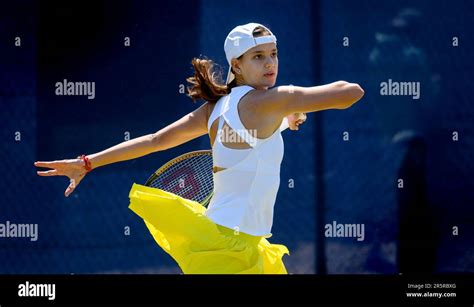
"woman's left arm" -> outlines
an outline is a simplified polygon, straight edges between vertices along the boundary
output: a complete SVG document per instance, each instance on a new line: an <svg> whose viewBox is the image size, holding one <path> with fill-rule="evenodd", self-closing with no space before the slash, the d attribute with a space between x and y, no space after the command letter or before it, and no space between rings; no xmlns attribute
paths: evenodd
<svg viewBox="0 0 474 307"><path fill-rule="evenodd" d="M171 124L152 134L152 142L154 151L161 151L175 147L208 133L207 124L209 102L206 102L194 111L188 114Z"/></svg>

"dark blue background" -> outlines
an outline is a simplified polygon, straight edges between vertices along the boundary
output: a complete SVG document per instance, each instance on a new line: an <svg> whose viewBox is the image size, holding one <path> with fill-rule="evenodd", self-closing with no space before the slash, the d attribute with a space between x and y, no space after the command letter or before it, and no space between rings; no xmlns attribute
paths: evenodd
<svg viewBox="0 0 474 307"><path fill-rule="evenodd" d="M178 154L210 147L208 138L204 137L167 151L97 169L87 177L68 199L62 195L68 184L67 177L37 177L33 161L54 160L97 152L124 141L125 132L133 138L157 131L198 107L179 90L192 73L190 60L200 54L213 59L227 69L223 47L225 36L236 25L257 21L267 26L277 35L280 64L278 85L314 86L340 80L359 83L365 90L364 98L349 109L311 113L299 132L284 131L285 151L271 243L287 244L292 254L284 259L290 273L344 273L453 272L474 271L474 231L473 128L474 110L471 91L473 72L473 26L474 6L472 1L254 1L180 1L134 1L25 1L2 3L0 10L0 72L1 178L0 223L39 223L39 240L0 238L0 273L179 273L178 269L170 257L157 246L140 218L128 209L128 194L133 182L143 183L155 169ZM90 100L83 96L54 96L55 83L63 80L96 82L96 99ZM324 238L324 224L333 222L365 224L365 241L359 242L352 238ZM389 80L421 83L421 98L415 101L408 96L380 96L380 83ZM21 36L22 47L14 47L14 39ZM131 37L131 47L124 47L124 37ZM459 37L459 47L452 47L453 36ZM452 236L452 226L459 226L459 235ZM453 131L459 132L459 142L452 141ZM404 189L397 188L397 181L404 179ZM126 225L132 230L129 236L123 235ZM343 37L349 37L349 46L343 46ZM349 133L349 141L343 141L343 133ZM17 132L21 133L21 141L14 140ZM293 178L294 188L288 186Z"/></svg>

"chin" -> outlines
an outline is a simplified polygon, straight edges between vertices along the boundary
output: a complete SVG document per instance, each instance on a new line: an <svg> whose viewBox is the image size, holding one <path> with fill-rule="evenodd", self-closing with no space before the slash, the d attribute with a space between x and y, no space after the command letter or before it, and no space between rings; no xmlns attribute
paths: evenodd
<svg viewBox="0 0 474 307"><path fill-rule="evenodd" d="M276 83L276 79L275 81L271 81L265 80L267 81L262 82L262 87L267 87L269 88L275 86Z"/></svg>

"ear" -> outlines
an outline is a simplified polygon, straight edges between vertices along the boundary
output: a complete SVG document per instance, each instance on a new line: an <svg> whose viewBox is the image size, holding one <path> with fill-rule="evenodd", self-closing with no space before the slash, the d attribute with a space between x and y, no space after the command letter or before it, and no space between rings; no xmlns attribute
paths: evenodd
<svg viewBox="0 0 474 307"><path fill-rule="evenodd" d="M239 60L234 58L231 62L234 73L241 74L240 65L240 64Z"/></svg>

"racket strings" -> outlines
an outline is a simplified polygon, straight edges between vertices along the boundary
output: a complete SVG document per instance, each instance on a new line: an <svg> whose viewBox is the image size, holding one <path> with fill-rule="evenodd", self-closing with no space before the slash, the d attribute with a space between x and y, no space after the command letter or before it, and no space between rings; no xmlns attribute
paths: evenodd
<svg viewBox="0 0 474 307"><path fill-rule="evenodd" d="M213 165L212 156L209 154L199 154L187 157L169 165L169 167L165 169L154 179L148 185L152 187L161 189L175 194L187 199L190 199L201 203L209 197L213 190L213 174L212 169Z"/></svg>

